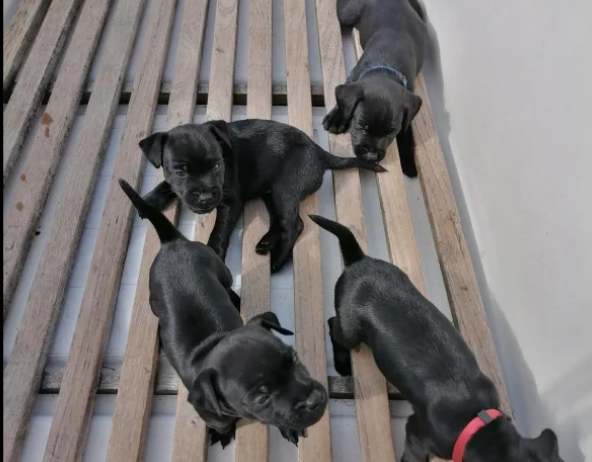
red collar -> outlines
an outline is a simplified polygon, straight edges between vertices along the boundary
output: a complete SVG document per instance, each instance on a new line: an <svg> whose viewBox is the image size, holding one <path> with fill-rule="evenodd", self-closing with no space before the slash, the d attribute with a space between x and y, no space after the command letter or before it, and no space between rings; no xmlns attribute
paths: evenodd
<svg viewBox="0 0 592 462"><path fill-rule="evenodd" d="M503 415L499 410L491 409L479 412L477 416L463 429L454 446L452 458L453 462L463 462L464 455L467 444L475 433L479 430Z"/></svg>

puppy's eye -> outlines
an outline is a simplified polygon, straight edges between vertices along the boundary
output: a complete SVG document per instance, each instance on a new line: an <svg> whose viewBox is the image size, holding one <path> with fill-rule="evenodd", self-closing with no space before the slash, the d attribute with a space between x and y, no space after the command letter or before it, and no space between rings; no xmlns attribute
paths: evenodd
<svg viewBox="0 0 592 462"><path fill-rule="evenodd" d="M268 387L263 386L258 389L258 395L254 400L255 404L262 405L269 401L271 397Z"/></svg>
<svg viewBox="0 0 592 462"><path fill-rule="evenodd" d="M216 162L218 163L214 164L213 170L216 171L220 170L222 164L220 163L222 162Z"/></svg>
<svg viewBox="0 0 592 462"><path fill-rule="evenodd" d="M187 167L185 166L179 166L174 170L174 174L179 177L183 177L187 176Z"/></svg>
<svg viewBox="0 0 592 462"><path fill-rule="evenodd" d="M271 396L269 395L260 395L256 397L254 401L257 405L262 405L266 403L270 400Z"/></svg>

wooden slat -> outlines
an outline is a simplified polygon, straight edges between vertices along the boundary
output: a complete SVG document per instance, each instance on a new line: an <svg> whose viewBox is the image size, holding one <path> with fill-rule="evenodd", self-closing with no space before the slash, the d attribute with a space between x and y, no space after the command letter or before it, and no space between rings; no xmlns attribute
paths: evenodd
<svg viewBox="0 0 592 462"><path fill-rule="evenodd" d="M272 0L251 0L250 6L249 21L247 118L271 119L272 105ZM269 256L258 255L255 251L256 244L268 230L269 224L268 216L262 201L256 200L247 204L244 213L244 220L241 291L241 313L245 321L256 315L270 310L270 267ZM267 462L269 458L269 427L260 423L241 421L237 429L236 436L235 462Z"/></svg>
<svg viewBox="0 0 592 462"><path fill-rule="evenodd" d="M207 460L208 436L208 431L204 421L198 415L194 409L188 402L188 393L186 388L180 384L177 402L171 462L202 462Z"/></svg>
<svg viewBox="0 0 592 462"><path fill-rule="evenodd" d="M45 110L41 124L37 128L37 134L23 174L17 184L13 198L3 225L4 230L3 279L3 315L5 319L26 260L33 236L47 199L58 166L64 150L69 131L73 123L90 64L99 41L111 0L98 0L93 2L87 2L83 8L60 70L52 96Z"/></svg>
<svg viewBox="0 0 592 462"><path fill-rule="evenodd" d="M422 108L413 122L414 133L417 146L416 154L420 180L446 288L453 316L460 332L474 353L483 372L492 379L498 390L504 412L512 416L512 412L495 347L488 324L466 241L463 232L447 168L436 130L423 77L420 75L416 80L416 92L424 101Z"/></svg>
<svg viewBox="0 0 592 462"><path fill-rule="evenodd" d="M352 350L352 362L355 387L356 409L361 458L362 462L395 462L395 455L387 393L387 382L376 365L371 350L365 345L357 352ZM346 80L341 30L337 19L336 2L329 0L316 0L316 5L322 72L323 76L325 101L327 112L335 106L335 87ZM352 230L363 248L367 250L367 239L364 218L360 177L359 171L355 170L333 171L337 220ZM331 150L335 155L353 157L349 135L336 136L330 135Z"/></svg>
<svg viewBox="0 0 592 462"><path fill-rule="evenodd" d="M388 148L386 157L381 163L388 171L377 174L379 195L383 214L389 253L392 262L398 266L407 274L414 285L425 295L426 291L419 253L416 241L401 168L397 146L395 142ZM362 53L358 32L354 31L355 48L357 59ZM443 462L440 458L431 457L431 462Z"/></svg>
<svg viewBox="0 0 592 462"><path fill-rule="evenodd" d="M142 56L136 80L136 85L129 107L120 149L114 168L114 176L111 180L82 303L54 415L43 462L77 462L83 451L94 400L103 355L109 335L135 209L122 193L117 181L118 177L125 179L135 188L139 186L144 160L137 143L151 131L157 99L157 95L164 67L176 1L162 0L153 3L150 9L145 41L142 45Z"/></svg>
<svg viewBox="0 0 592 462"><path fill-rule="evenodd" d="M153 391L159 351L158 320L151 312L149 301L149 273L154 259L160 247L160 242L154 229L149 225L146 237L124 358L106 460L113 462L125 461L136 462L142 461L149 418L153 399ZM184 123L189 123L193 121L204 35L207 17L208 2L203 0L187 0L182 13L183 19L175 64L173 83L167 114L167 126L171 128ZM180 207L176 204L165 214L175 224ZM156 178L157 184L164 179L162 170L158 170ZM193 435L205 439L205 425L200 425L202 435ZM199 458L194 456L193 462L199 462ZM204 454L205 445L201 450Z"/></svg>
<svg viewBox="0 0 592 462"><path fill-rule="evenodd" d="M328 378L329 384L328 388L330 398L337 399L354 399L354 387L352 377L330 376ZM154 388L154 395L178 395L178 377L176 373L168 372L157 372ZM120 377L119 372L115 371L111 368L103 368L100 375L97 391L98 394L117 394L119 389ZM53 371L51 372L44 372L41 385L39 392L43 394L58 394L60 389L63 375L61 371ZM401 400L402 397L399 391L390 384L387 385L388 395L390 400Z"/></svg>
<svg viewBox="0 0 592 462"><path fill-rule="evenodd" d="M11 86L18 71L33 41L42 22L51 0L21 0L5 32L3 43L3 89L6 90Z"/></svg>
<svg viewBox="0 0 592 462"><path fill-rule="evenodd" d="M106 148L111 122L117 106L119 92L131 53L145 0L135 0L126 2L119 2L115 15L117 20L105 45L105 57L96 79L96 89L89 103L83 125L77 140L75 152L52 223L48 231L48 236L21 321L13 349L4 373L3 390L4 416L4 462L17 462L26 432L27 425L46 361L48 349L51 342L83 228L95 180Z"/></svg>
<svg viewBox="0 0 592 462"><path fill-rule="evenodd" d="M46 15L30 53L23 67L11 98L4 112L3 129L3 184L5 184L17 161L27 132L28 126L40 102L58 59L71 24L82 0L53 0Z"/></svg>
<svg viewBox="0 0 592 462"><path fill-rule="evenodd" d="M234 69L238 23L238 0L218 0L217 4L210 76L210 91L207 109L207 120L214 120L219 119L230 120L232 115L232 95L234 76ZM196 447L196 426L201 435L205 430L194 409L187 401L187 391L180 382L177 403L177 417L175 424L172 462L185 462L194 461L197 454L203 454L203 449ZM207 242L215 220L215 213L205 215L197 215L196 222L194 240L203 242ZM202 440L207 443L208 439L206 435Z"/></svg>
<svg viewBox="0 0 592 462"><path fill-rule="evenodd" d="M316 192L304 200L300 206L300 213L304 223L304 229L294 249L293 256L295 299L295 337L297 350L302 361L313 377L327 386L327 367L326 358L321 265L320 236L319 228L308 219L308 214L318 214L318 200ZM313 137L309 68L305 3L300 0L284 0L285 35L287 72L288 110L289 123ZM332 460L331 452L331 432L328 406L320 422L308 429L308 438L302 438L299 444L299 460L303 462L326 462Z"/></svg>

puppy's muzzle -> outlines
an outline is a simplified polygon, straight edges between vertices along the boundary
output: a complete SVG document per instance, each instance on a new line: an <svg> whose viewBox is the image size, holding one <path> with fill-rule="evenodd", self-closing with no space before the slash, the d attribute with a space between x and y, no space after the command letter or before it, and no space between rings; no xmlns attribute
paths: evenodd
<svg viewBox="0 0 592 462"><path fill-rule="evenodd" d="M355 152L356 156L370 162L378 162L385 158L386 152L385 150L377 149L372 147L364 146L355 146Z"/></svg>
<svg viewBox="0 0 592 462"><path fill-rule="evenodd" d="M299 424L303 428L309 427L319 421L324 413L328 402L328 396L326 391L322 385L318 382L313 384L313 388L307 398L299 403L294 407L294 411L298 417Z"/></svg>
<svg viewBox="0 0 592 462"><path fill-rule="evenodd" d="M190 200L187 201L190 206L190 209L196 213L208 213L212 211L218 205L219 199L219 195L216 191L206 190L193 190L190 194Z"/></svg>

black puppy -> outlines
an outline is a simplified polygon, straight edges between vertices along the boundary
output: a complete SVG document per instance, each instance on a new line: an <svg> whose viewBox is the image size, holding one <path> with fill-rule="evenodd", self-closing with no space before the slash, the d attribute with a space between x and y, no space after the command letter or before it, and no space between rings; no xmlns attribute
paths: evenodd
<svg viewBox="0 0 592 462"><path fill-rule="evenodd" d="M251 119L237 122L211 121L200 125L192 124L183 125L166 132L156 133L140 142L140 148L154 166L163 168L165 180L144 198L147 202L162 211L178 196L194 213L205 214L217 209L216 221L208 243L224 260L232 232L247 200L262 197L270 216L270 228L255 248L258 254L271 253L271 270L277 273L289 259L296 241L303 229L303 223L299 215L299 202L320 188L324 172L328 169L342 169L358 167L379 171L385 170L374 162L353 158L342 158L332 155L313 142L305 133L291 126L272 121Z"/></svg>
<svg viewBox="0 0 592 462"><path fill-rule="evenodd" d="M356 27L360 33L360 39L364 52L344 85L337 86L335 92L337 104L327 115L323 121L324 128L333 133L344 133L349 129L356 156L378 162L384 158L386 150L396 137L398 142L402 171L409 177L417 177L414 153L415 147L410 124L420 109L423 100L414 94L414 79L421 70L427 45L427 30L422 9L417 0L337 0L337 13L341 27Z"/></svg>
<svg viewBox="0 0 592 462"><path fill-rule="evenodd" d="M405 273L392 264L365 256L351 231L338 223L318 216L310 216L315 223L338 237L345 267L335 287L335 317L329 319L330 336L333 344L336 371L344 375L351 375L350 350L365 342L371 349L377 365L388 381L398 388L416 411L407 422L406 448L401 462L427 462L429 453L449 461L452 457L454 447L465 442L459 435L467 435L468 424L484 410L494 410L500 406L498 394L491 380L482 373L472 352L449 320L417 290ZM553 431L546 430L536 439L522 438L509 419L494 411L499 417L483 426L468 441L466 448L457 446L455 462L562 462L558 453L557 439ZM482 424L491 419L484 415Z"/></svg>
<svg viewBox="0 0 592 462"><path fill-rule="evenodd" d="M318 421L324 413L328 398L324 387L317 381L312 379L306 368L301 364L294 350L272 334L270 328L285 335L293 335L290 331L281 327L275 314L268 312L254 317L244 326L238 310L238 297L231 289L232 277L228 269L212 249L203 244L187 240L162 213L145 203L129 184L120 179L120 185L137 209L154 224L162 245L150 269L149 284L151 309L158 318L161 343L166 356L188 390L188 399L210 429L212 444L220 440L224 447L233 437L236 423L239 418L248 418L279 427L283 436L297 445L299 436L305 436L305 429Z"/></svg>

